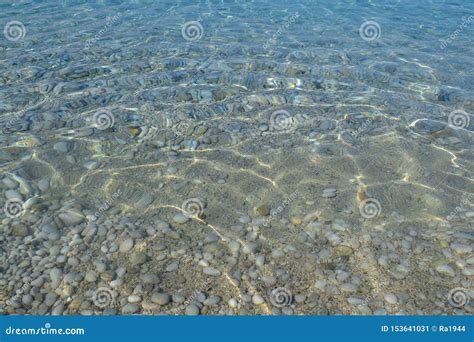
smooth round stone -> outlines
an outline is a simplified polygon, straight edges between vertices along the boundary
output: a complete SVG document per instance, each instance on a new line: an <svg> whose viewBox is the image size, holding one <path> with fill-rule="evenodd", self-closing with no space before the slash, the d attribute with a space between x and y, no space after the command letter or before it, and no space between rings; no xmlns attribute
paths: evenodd
<svg viewBox="0 0 474 342"><path fill-rule="evenodd" d="M210 267L205 267L203 270L204 274L212 276L218 276L222 273L220 271L214 268Z"/></svg>
<svg viewBox="0 0 474 342"><path fill-rule="evenodd" d="M206 260L203 259L199 261L198 264L198 265L203 267L207 267L209 266L209 262Z"/></svg>
<svg viewBox="0 0 474 342"><path fill-rule="evenodd" d="M142 279L143 283L148 284L157 284L159 281L159 277L156 275L151 273L147 273L142 276Z"/></svg>
<svg viewBox="0 0 474 342"><path fill-rule="evenodd" d="M331 198L336 196L336 194L337 190L334 188L330 188L323 190L323 194L322 196L326 198Z"/></svg>
<svg viewBox="0 0 474 342"><path fill-rule="evenodd" d="M161 305L165 305L169 303L171 298L171 297L169 294L165 293L153 293L151 300L152 302Z"/></svg>
<svg viewBox="0 0 474 342"><path fill-rule="evenodd" d="M61 269L57 268L53 268L55 269L51 269L49 275L50 273L50 278L53 283L55 283L59 282L61 277L63 273Z"/></svg>
<svg viewBox="0 0 474 342"><path fill-rule="evenodd" d="M141 198L135 203L135 207L142 209L146 207L153 202L154 198L151 194L146 193L141 196Z"/></svg>
<svg viewBox="0 0 474 342"><path fill-rule="evenodd" d="M147 260L147 254L143 252L138 251L134 253L133 253L130 259L131 265L134 266L139 266L146 262Z"/></svg>
<svg viewBox="0 0 474 342"><path fill-rule="evenodd" d="M114 280L110 282L110 286L113 288L117 288L123 285L124 281L121 279L117 279L115 280Z"/></svg>
<svg viewBox="0 0 474 342"><path fill-rule="evenodd" d="M243 245L243 249L242 250L244 254L250 254L258 252L260 250L261 246L259 243L255 242L248 242Z"/></svg>
<svg viewBox="0 0 474 342"><path fill-rule="evenodd" d="M67 226L73 226L79 224L85 220L84 216L79 210L75 209L68 209L68 210L58 215L62 222Z"/></svg>
<svg viewBox="0 0 474 342"><path fill-rule="evenodd" d="M260 295L259 294L255 294L254 296L253 294L252 300L253 304L258 305L260 305L264 303L264 298Z"/></svg>
<svg viewBox="0 0 474 342"><path fill-rule="evenodd" d="M167 272L173 272L177 270L178 270L178 263L174 262L173 262L168 265L167 266L165 270Z"/></svg>
<svg viewBox="0 0 474 342"><path fill-rule="evenodd" d="M141 300L141 296L139 295L129 295L127 299L129 303L139 303Z"/></svg>
<svg viewBox="0 0 474 342"><path fill-rule="evenodd" d="M275 285L277 281L276 277L269 275L264 275L266 276L262 276L262 280L267 286L271 286Z"/></svg>
<svg viewBox="0 0 474 342"><path fill-rule="evenodd" d="M16 199L21 200L22 200L22 196L18 191L9 189L11 190L9 190L5 191L5 197L10 200Z"/></svg>
<svg viewBox="0 0 474 342"><path fill-rule="evenodd" d="M263 204L255 208L255 212L260 215L263 216L268 216L270 213L270 206L269 208L268 204Z"/></svg>
<svg viewBox="0 0 474 342"><path fill-rule="evenodd" d="M194 304L189 304L191 305L186 306L185 311L185 315L190 316L192 316L199 315L200 311L199 307L198 306Z"/></svg>
<svg viewBox="0 0 474 342"><path fill-rule="evenodd" d="M269 130L269 126L265 124L260 124L262 125L258 125L260 126L258 127L261 132L264 132Z"/></svg>
<svg viewBox="0 0 474 342"><path fill-rule="evenodd" d="M251 222L251 217L246 215L245 216L241 216L239 219L239 222L243 224L247 224Z"/></svg>
<svg viewBox="0 0 474 342"><path fill-rule="evenodd" d="M378 316L383 315L387 315L388 311L387 313L387 310L382 308L383 309L378 309L374 311L374 315Z"/></svg>
<svg viewBox="0 0 474 342"><path fill-rule="evenodd" d="M239 251L240 247L240 243L237 241L231 241L229 244L229 249L233 252L235 253Z"/></svg>
<svg viewBox="0 0 474 342"><path fill-rule="evenodd" d="M175 167L169 167L166 171L168 172L166 173L173 174L174 174L178 172L178 169Z"/></svg>
<svg viewBox="0 0 474 342"><path fill-rule="evenodd" d="M173 294L172 296L172 300L175 304L176 303L180 304L185 302L185 297L183 295L177 294Z"/></svg>
<svg viewBox="0 0 474 342"><path fill-rule="evenodd" d="M189 221L189 217L188 217L182 213L178 213L173 217L173 221L179 224L183 224Z"/></svg>
<svg viewBox="0 0 474 342"><path fill-rule="evenodd" d="M131 303L127 303L122 309L122 313L127 314L131 314L135 313L139 311L139 307L138 304Z"/></svg>
<svg viewBox="0 0 474 342"><path fill-rule="evenodd" d="M33 296L29 294L27 294L22 297L22 303L27 306L30 306L33 302Z"/></svg>
<svg viewBox="0 0 474 342"><path fill-rule="evenodd" d="M350 283L345 283L340 286L340 287L342 291L347 292L356 292L358 288L357 285Z"/></svg>
<svg viewBox="0 0 474 342"><path fill-rule="evenodd" d="M231 298L228 302L229 306L232 308L237 308L238 304L238 302L235 298Z"/></svg>
<svg viewBox="0 0 474 342"><path fill-rule="evenodd" d="M471 253L472 249L472 247L468 245L466 245L460 244L455 243L451 244L451 248L457 253L460 254L466 254Z"/></svg>
<svg viewBox="0 0 474 342"><path fill-rule="evenodd" d="M448 276L453 277L455 276L455 272L454 270L451 266L447 265L440 265L436 267L436 271L441 274Z"/></svg>
<svg viewBox="0 0 474 342"><path fill-rule="evenodd" d="M134 244L134 240L131 238L129 238L121 242L119 249L119 250L121 253L125 253L129 251L133 248Z"/></svg>
<svg viewBox="0 0 474 342"><path fill-rule="evenodd" d="M296 294L294 298L296 303L302 303L306 300L306 296L302 294L298 294L297 296Z"/></svg>
<svg viewBox="0 0 474 342"><path fill-rule="evenodd" d="M462 271L462 274L466 276L473 276L474 274L474 266L467 266L469 267L465 267Z"/></svg>
<svg viewBox="0 0 474 342"><path fill-rule="evenodd" d="M91 170L97 169L99 165L100 164L96 161L89 161L83 164L83 165L86 169Z"/></svg>
<svg viewBox="0 0 474 342"><path fill-rule="evenodd" d="M160 306L154 303L147 301L145 301L141 303L142 308L145 310L158 310Z"/></svg>
<svg viewBox="0 0 474 342"><path fill-rule="evenodd" d="M210 296L210 297L203 301L203 304L207 306L213 306L217 304L221 301L221 297L217 296Z"/></svg>
<svg viewBox="0 0 474 342"><path fill-rule="evenodd" d="M285 255L283 251L279 249L274 249L276 250L273 250L271 254L272 258L280 258L284 256Z"/></svg>
<svg viewBox="0 0 474 342"><path fill-rule="evenodd" d="M74 257L70 257L68 260L68 265L73 266L71 267L75 267L79 266L79 261L78 259Z"/></svg>
<svg viewBox="0 0 474 342"><path fill-rule="evenodd" d="M264 265L265 261L265 256L261 255L256 258L256 262L255 263L257 267L260 267Z"/></svg>
<svg viewBox="0 0 474 342"><path fill-rule="evenodd" d="M68 152L69 148L69 146L68 142L56 142L58 143L54 144L53 149L59 152L64 153Z"/></svg>
<svg viewBox="0 0 474 342"><path fill-rule="evenodd" d="M45 179L41 179L38 183L38 187L40 190L40 191L44 192L49 189L50 183L49 179L47 178L43 178Z"/></svg>
<svg viewBox="0 0 474 342"><path fill-rule="evenodd" d="M398 302L398 298L393 294L389 293L390 294L385 294L384 298L386 302L392 305L394 305Z"/></svg>
<svg viewBox="0 0 474 342"><path fill-rule="evenodd" d="M3 178L2 181L6 187L10 189L14 189L18 187L18 183L10 178Z"/></svg>

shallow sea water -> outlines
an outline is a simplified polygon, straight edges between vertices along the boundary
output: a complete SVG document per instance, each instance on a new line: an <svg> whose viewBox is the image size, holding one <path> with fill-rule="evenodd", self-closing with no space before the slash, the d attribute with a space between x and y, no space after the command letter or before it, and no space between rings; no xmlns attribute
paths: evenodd
<svg viewBox="0 0 474 342"><path fill-rule="evenodd" d="M4 30L0 43L0 166L1 170L0 307L3 313L64 314L206 314L210 315L313 314L471 314L474 310L474 182L474 47L474 3L467 1L297 1L291 3L282 1L236 1L82 2L25 1L0 3L0 23Z"/></svg>

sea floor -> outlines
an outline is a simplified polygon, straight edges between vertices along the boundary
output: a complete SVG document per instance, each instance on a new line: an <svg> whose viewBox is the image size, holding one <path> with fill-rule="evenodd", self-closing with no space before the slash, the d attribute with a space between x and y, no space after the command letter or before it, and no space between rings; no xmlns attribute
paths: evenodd
<svg viewBox="0 0 474 342"><path fill-rule="evenodd" d="M294 3L267 1L134 2L130 4L97 4L44 1L0 4L0 23L5 29L0 41L0 223L0 312L7 314L63 315L198 315L443 315L471 315L474 311L474 67L473 52L474 4L453 1L298 1Z"/></svg>

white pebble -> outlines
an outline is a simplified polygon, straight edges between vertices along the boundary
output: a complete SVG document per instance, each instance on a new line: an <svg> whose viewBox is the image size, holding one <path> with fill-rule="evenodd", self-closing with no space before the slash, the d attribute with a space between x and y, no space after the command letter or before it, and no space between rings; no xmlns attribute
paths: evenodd
<svg viewBox="0 0 474 342"><path fill-rule="evenodd" d="M387 293L389 294L385 294L384 298L386 302L392 305L394 305L398 302L398 298L393 294L391 293Z"/></svg>

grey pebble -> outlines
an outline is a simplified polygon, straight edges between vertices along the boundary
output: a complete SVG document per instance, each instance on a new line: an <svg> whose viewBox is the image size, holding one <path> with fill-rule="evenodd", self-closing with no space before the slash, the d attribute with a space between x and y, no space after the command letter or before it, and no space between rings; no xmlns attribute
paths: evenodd
<svg viewBox="0 0 474 342"><path fill-rule="evenodd" d="M198 306L194 304L189 304L191 305L186 306L185 311L185 315L190 316L192 316L199 315L200 311L199 307Z"/></svg>
<svg viewBox="0 0 474 342"><path fill-rule="evenodd" d="M178 213L173 217L173 221L179 224L183 224L189 221L189 217L188 217L182 213Z"/></svg>
<svg viewBox="0 0 474 342"><path fill-rule="evenodd" d="M119 250L121 253L125 253L129 251L133 248L134 244L134 240L131 238L129 238L121 242L119 249Z"/></svg>
<svg viewBox="0 0 474 342"><path fill-rule="evenodd" d="M161 305L165 305L169 303L171 298L171 297L169 294L165 293L153 293L151 299L152 302Z"/></svg>

